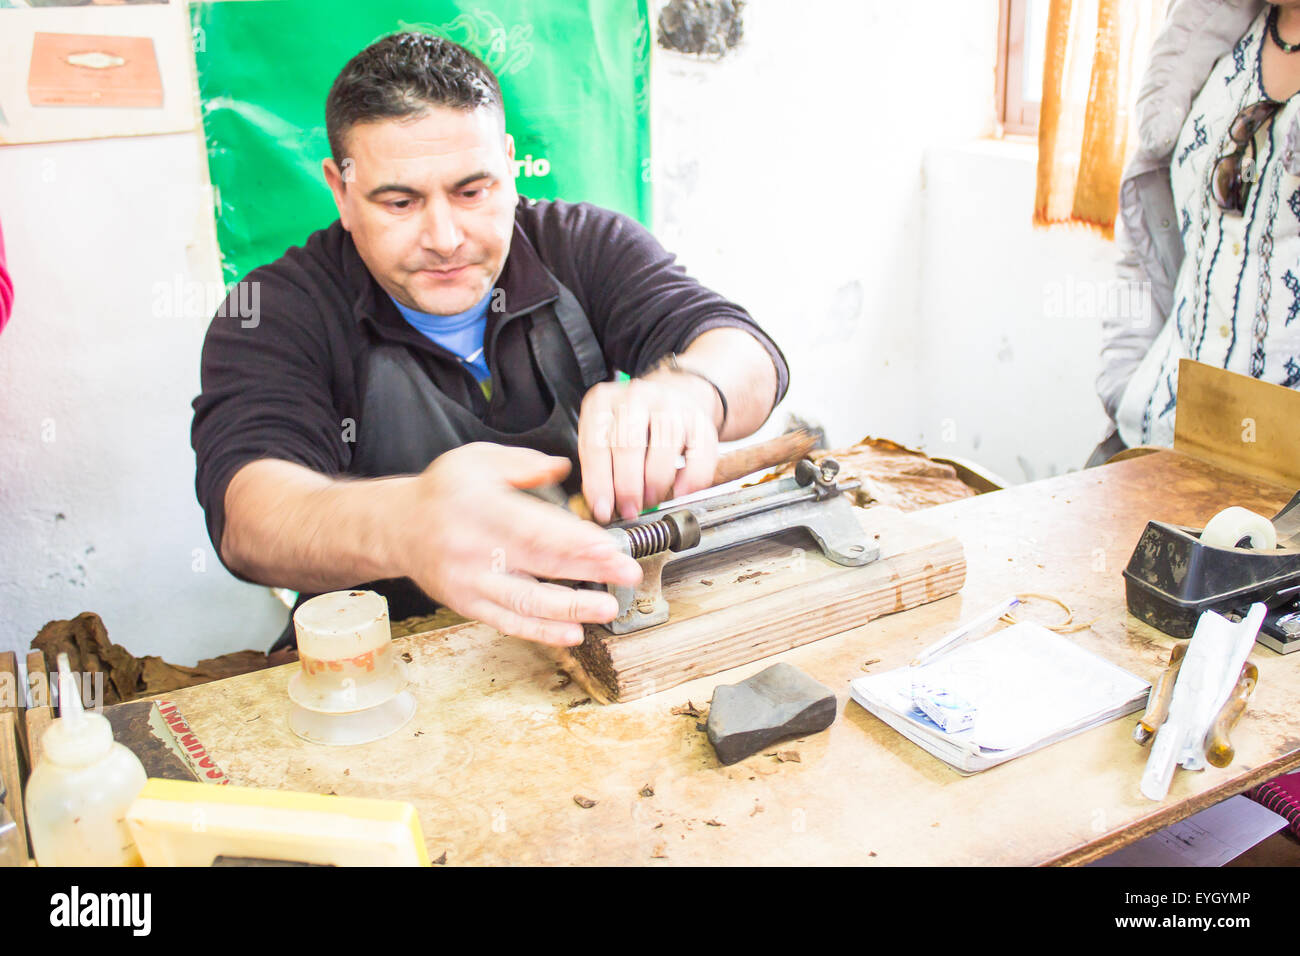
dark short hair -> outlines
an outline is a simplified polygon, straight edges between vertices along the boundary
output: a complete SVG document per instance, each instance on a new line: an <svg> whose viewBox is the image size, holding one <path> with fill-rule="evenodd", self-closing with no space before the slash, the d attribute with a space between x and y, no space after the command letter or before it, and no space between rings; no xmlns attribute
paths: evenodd
<svg viewBox="0 0 1300 956"><path fill-rule="evenodd" d="M334 80L326 101L326 127L331 153L336 162L341 163L345 155L344 140L352 126L369 121L417 116L433 105L468 111L488 106L503 112L503 103L499 82L486 64L464 47L432 33L402 32L380 38L350 59Z"/></svg>

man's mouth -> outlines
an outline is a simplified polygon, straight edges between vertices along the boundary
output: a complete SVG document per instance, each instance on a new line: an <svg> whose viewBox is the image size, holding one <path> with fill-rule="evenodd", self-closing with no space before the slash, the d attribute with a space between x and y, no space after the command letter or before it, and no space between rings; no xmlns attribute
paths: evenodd
<svg viewBox="0 0 1300 956"><path fill-rule="evenodd" d="M457 266L429 268L418 270L421 273L427 275L439 280L447 280L457 278L470 268L470 263Z"/></svg>

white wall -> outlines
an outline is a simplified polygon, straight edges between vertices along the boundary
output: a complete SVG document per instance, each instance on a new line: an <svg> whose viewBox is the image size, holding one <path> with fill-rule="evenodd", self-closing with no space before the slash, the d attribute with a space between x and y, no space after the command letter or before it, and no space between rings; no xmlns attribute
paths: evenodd
<svg viewBox="0 0 1300 956"><path fill-rule="evenodd" d="M0 543L0 648L24 651L44 623L92 609L103 618L110 637L137 655L158 654L180 664L243 647L266 648L283 627L285 611L265 589L238 583L216 561L194 494L194 458L189 444L190 402L198 391L199 350L211 311L185 299L219 280L199 136L188 134L0 147L0 215L15 292L15 311L0 340ZM166 295L179 287L184 294L174 303Z"/></svg>
<svg viewBox="0 0 1300 956"><path fill-rule="evenodd" d="M1035 148L986 140L994 126L997 3L944 0L923 5L772 0L744 7L744 43L717 62L655 49L654 84L655 231L693 273L746 306L783 347L792 370L789 398L764 432L779 430L788 411L823 424L832 443L846 444L872 433L922 447L935 455L961 455L1016 483L1079 468L1104 434L1105 417L1093 391L1101 316L1085 302L1112 273L1113 245L1093 233L1074 229L1034 230Z"/></svg>
<svg viewBox="0 0 1300 956"><path fill-rule="evenodd" d="M926 5L828 0L756 0L746 5L744 45L715 63L655 49L653 85L656 231L692 272L748 307L786 349L794 377L786 407L825 424L832 441L848 443L870 433L968 455L1019 480L1078 465L1093 441L1095 321L1042 322L1044 285L1070 275L1100 275L1108 247L1090 236L1032 233L1027 225L1032 194L1032 163L983 162L963 147L991 129L996 0L937 0ZM265 589L235 582L214 558L194 496L189 403L198 390L199 349L209 313L201 308L167 308L158 289L219 281L197 133L0 148L0 210L17 294L15 315L0 342L0 649L23 650L45 622L93 609L104 618L111 637L136 654L161 654L180 664L243 647L265 648L282 627L286 614ZM953 441L944 442L943 420L953 419Z"/></svg>
<svg viewBox="0 0 1300 956"><path fill-rule="evenodd" d="M931 455L967 457L1014 483L1039 479L1081 468L1110 425L1093 388L1099 364L1101 318L1114 268L1114 244L1085 227L1056 227L1045 231L1031 226L1035 189L1035 147L986 141L931 149L925 157L925 211L920 319L925 330L921 361L925 377L920 395L921 443Z"/></svg>
<svg viewBox="0 0 1300 956"><path fill-rule="evenodd" d="M869 433L912 443L921 439L924 331L920 321L923 267L923 153L934 143L964 143L992 129L997 16L996 0L940 0L925 4L810 0L770 0L745 4L743 44L717 62L656 49L653 64L655 231L692 273L746 307L783 347L793 373L785 409L820 422L833 443L851 443ZM781 411L768 430L785 420Z"/></svg>

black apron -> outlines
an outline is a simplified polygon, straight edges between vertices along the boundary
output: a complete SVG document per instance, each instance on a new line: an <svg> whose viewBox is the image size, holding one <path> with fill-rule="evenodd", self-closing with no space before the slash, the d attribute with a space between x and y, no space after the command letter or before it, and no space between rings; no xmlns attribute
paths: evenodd
<svg viewBox="0 0 1300 956"><path fill-rule="evenodd" d="M549 416L538 426L520 433L494 429L437 388L406 346L381 341L367 354L362 402L356 430L358 439L348 474L365 479L422 472L440 454L469 443L481 441L529 448L570 459L574 467L565 483L565 491L575 493L581 488L578 467L578 414L585 391L608 377L602 350L586 315L574 295L551 275L559 296L528 313L531 323L527 336L532 359L552 402ZM439 607L408 578L394 578L357 585L386 596L391 620L434 613ZM297 645L291 619L271 650ZM303 592L293 608L314 596ZM524 317L507 317L501 321L521 321ZM486 334L499 333L499 326Z"/></svg>

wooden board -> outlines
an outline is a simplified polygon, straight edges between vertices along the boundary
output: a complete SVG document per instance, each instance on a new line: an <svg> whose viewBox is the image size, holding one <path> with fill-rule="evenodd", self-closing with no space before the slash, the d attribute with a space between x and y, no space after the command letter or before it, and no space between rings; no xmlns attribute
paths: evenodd
<svg viewBox="0 0 1300 956"><path fill-rule="evenodd" d="M24 809L24 783L30 771L26 758L27 753L25 708L26 690L20 679L16 653L10 651L0 653L0 775L6 792L4 803L17 825L24 853L30 856Z"/></svg>
<svg viewBox="0 0 1300 956"><path fill-rule="evenodd" d="M39 760L41 740L53 719L54 715L49 677L42 651L30 651L26 657L27 679L27 706L24 716L24 734L26 742L26 764L29 769L34 768Z"/></svg>
<svg viewBox="0 0 1300 956"><path fill-rule="evenodd" d="M24 809L23 776L17 732L18 724L13 712L0 712L0 778L3 782L5 791L4 804L17 826L23 853L30 857Z"/></svg>
<svg viewBox="0 0 1300 956"><path fill-rule="evenodd" d="M25 693L20 683L16 655L13 651L0 652L0 713L14 713L21 710L25 705Z"/></svg>
<svg viewBox="0 0 1300 956"><path fill-rule="evenodd" d="M44 707L52 707L53 701L50 691L50 681L43 653L37 649L28 653L26 657L27 683L27 708Z"/></svg>
<svg viewBox="0 0 1300 956"><path fill-rule="evenodd" d="M1180 360L1174 449L1238 472L1252 474L1294 489L1300 488L1300 430L1295 426L1300 419L1300 391L1267 382L1187 359Z"/></svg>
<svg viewBox="0 0 1300 956"><path fill-rule="evenodd" d="M760 754L724 768L692 718L671 713L690 699L702 707L718 684L745 679L773 660L755 662L631 702L602 707L588 702L534 646L473 623L400 639L418 708L410 724L389 738L361 747L325 748L301 742L288 728L287 684L294 667L274 668L168 694L234 784L408 800L417 808L431 859L457 864L695 865L1020 865L1086 862L1300 764L1300 656L1253 650L1261 683L1233 738L1238 757L1229 768L1177 773L1167 798L1157 803L1142 798L1137 788L1148 752L1130 740L1135 714L968 778L960 775L848 700L848 680L861 674L904 665L922 648L1011 592L1045 592L1069 602L1079 620L1096 623L1068 638L1150 681L1162 671L1175 641L1127 615L1121 573L1148 519L1198 526L1227 498L1266 514L1286 503L1292 489L1235 474L1172 451L938 506L923 513L926 521L963 541L968 575L961 593L779 654L837 692L840 713L828 731L781 745L801 754L796 764ZM1031 602L1024 616L1048 622L1060 619L1058 608ZM596 801L589 809L574 803L575 794Z"/></svg>
<svg viewBox="0 0 1300 956"><path fill-rule="evenodd" d="M8 715L15 731L20 762L26 753L25 723L24 714L26 703L26 691L20 679L16 654L11 651L0 653L0 715ZM20 773L20 779L24 778L26 774Z"/></svg>
<svg viewBox="0 0 1300 956"><path fill-rule="evenodd" d="M27 743L26 761L29 768L34 768L40 761L42 753L42 741L46 730L48 730L54 718L51 708L28 708L24 715L25 725L25 735Z"/></svg>
<svg viewBox="0 0 1300 956"><path fill-rule="evenodd" d="M584 644L560 656L561 664L599 702L636 700L694 679L748 663L856 627L879 617L952 595L962 588L966 570L961 543L914 515L904 515L892 508L853 509L868 536L876 538L882 552L879 560L862 567L845 567L828 560L807 535L794 532L668 566L663 587L672 615L667 623L628 634L614 635L601 626L587 626Z"/></svg>

